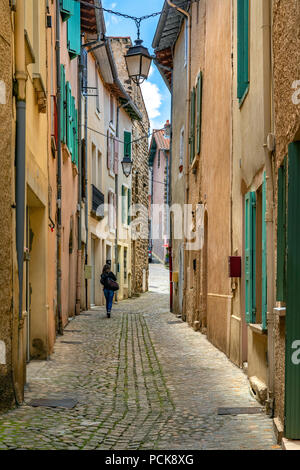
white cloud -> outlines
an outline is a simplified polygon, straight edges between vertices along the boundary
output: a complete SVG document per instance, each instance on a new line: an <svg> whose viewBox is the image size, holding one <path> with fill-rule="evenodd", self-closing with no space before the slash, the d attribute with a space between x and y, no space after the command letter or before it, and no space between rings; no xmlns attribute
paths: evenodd
<svg viewBox="0 0 300 470"><path fill-rule="evenodd" d="M155 118L157 118L161 115L160 110L162 103L162 96L159 89L157 85L146 80L141 86L142 91L145 103L148 113L152 129L156 121L159 121Z"/></svg>

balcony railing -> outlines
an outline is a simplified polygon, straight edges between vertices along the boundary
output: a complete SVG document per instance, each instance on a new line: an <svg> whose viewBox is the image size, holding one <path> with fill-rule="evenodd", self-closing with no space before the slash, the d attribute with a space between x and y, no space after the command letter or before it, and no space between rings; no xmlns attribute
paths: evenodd
<svg viewBox="0 0 300 470"><path fill-rule="evenodd" d="M104 216L104 200L105 202L104 194L97 188L93 185L92 186L92 213L98 217L101 218L105 217Z"/></svg>

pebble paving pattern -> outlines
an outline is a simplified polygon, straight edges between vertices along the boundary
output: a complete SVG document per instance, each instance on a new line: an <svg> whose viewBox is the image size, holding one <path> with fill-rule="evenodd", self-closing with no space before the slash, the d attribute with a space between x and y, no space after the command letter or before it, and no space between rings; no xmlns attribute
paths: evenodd
<svg viewBox="0 0 300 470"><path fill-rule="evenodd" d="M210 449L278 449L272 427L272 420L265 415L218 416L217 407L236 407L259 406L250 393L246 376L206 340L205 336L195 332L168 311L168 272L160 265L151 265L150 292L135 299L131 299L114 305L112 318L107 320L104 308L99 307L71 321L67 327L64 336L57 338L54 353L48 361L33 361L28 365L26 393L24 405L0 416L0 449L71 449L135 450L148 449L179 450ZM28 406L29 400L38 398L74 398L79 401L74 409L35 408Z"/></svg>

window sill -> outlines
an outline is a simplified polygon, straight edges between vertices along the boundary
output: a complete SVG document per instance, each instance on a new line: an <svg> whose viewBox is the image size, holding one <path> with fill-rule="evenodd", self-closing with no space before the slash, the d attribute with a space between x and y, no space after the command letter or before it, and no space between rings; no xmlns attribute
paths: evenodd
<svg viewBox="0 0 300 470"><path fill-rule="evenodd" d="M239 109L241 109L244 103L249 92L250 86L251 85L248 85L243 96L239 101Z"/></svg>
<svg viewBox="0 0 300 470"><path fill-rule="evenodd" d="M255 333L259 335L265 335L267 334L267 330L265 330L262 328L262 324L249 324L250 329Z"/></svg>
<svg viewBox="0 0 300 470"><path fill-rule="evenodd" d="M284 318L286 317L286 307L277 307L273 309L274 313L277 317Z"/></svg>

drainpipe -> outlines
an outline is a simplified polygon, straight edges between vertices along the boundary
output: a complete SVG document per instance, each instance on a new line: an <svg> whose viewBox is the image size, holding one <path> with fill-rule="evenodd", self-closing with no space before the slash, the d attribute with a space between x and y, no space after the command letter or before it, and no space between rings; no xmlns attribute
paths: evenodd
<svg viewBox="0 0 300 470"><path fill-rule="evenodd" d="M77 280L76 303L76 315L79 315L81 310L81 270L82 248L82 239L81 235L82 217L81 211L82 193L82 125L81 127L82 119L82 73L83 69L82 58L82 54L80 54L79 59L78 89L78 242L77 265Z"/></svg>
<svg viewBox="0 0 300 470"><path fill-rule="evenodd" d="M25 59L25 43L24 36L25 14L25 7L24 0L18 0L15 17L15 23L16 31L15 35L16 61L16 72L15 76L17 83L16 112L16 237L19 283L19 320L22 320L23 314L23 272L24 250L25 211L25 178L26 168L25 164L26 154L26 85L27 77Z"/></svg>
<svg viewBox="0 0 300 470"><path fill-rule="evenodd" d="M62 167L61 158L61 92L60 47L60 0L56 0L56 67L57 89L57 106L58 128L58 140L57 163L57 303L58 325L58 330L59 334L63 334L62 310L61 297L61 280L62 276L61 259L61 220L62 222L61 213L62 181L61 171Z"/></svg>
<svg viewBox="0 0 300 470"><path fill-rule="evenodd" d="M186 17L187 21L188 33L188 49L187 80L187 85L186 108L186 120L185 133L186 155L186 160L185 177L186 181L185 188L185 204L188 204L189 186L189 143L190 121L190 100L191 78L191 16L189 13L175 5L169 0L167 0L168 5L173 8ZM184 279L184 290L183 294L184 296L183 317L186 317L186 301L187 281L187 277L185 274ZM187 255L185 250L184 259L184 263L187 267ZM186 238L185 240L185 248L186 246Z"/></svg>
<svg viewBox="0 0 300 470"><path fill-rule="evenodd" d="M272 416L274 409L274 366L275 362L274 357L274 322L275 322L273 310L274 306L274 257L273 253L274 241L274 228L273 219L274 197L274 177L272 161L272 154L268 149L266 143L264 143L266 168L267 190L267 211L266 215L267 237L267 274L268 278L267 309L268 339L268 389L267 412ZM270 90L270 82L271 84L273 93L273 85L271 69L272 62L271 55L272 49L271 26L271 4L270 0L264 0L263 5L263 22L262 26L263 34L263 48L264 104L264 134L266 139L272 128L272 109L273 105Z"/></svg>
<svg viewBox="0 0 300 470"><path fill-rule="evenodd" d="M87 91L86 89L85 98L85 218L86 234L85 257L85 265L88 266L88 250L89 243L88 235L89 237L88 222L88 208L89 204L88 181L88 100ZM85 282L85 290L86 310L88 310L88 280L86 277ZM88 66L86 66L86 78L88 73ZM88 84L88 78L87 81Z"/></svg>
<svg viewBox="0 0 300 470"><path fill-rule="evenodd" d="M118 172L115 176L115 187L116 207L115 209L116 213L116 226L115 231L116 229L115 236L115 255L116 273L116 277L118 274L118 266L119 262L118 255L118 227L119 219L118 215L119 201L118 179ZM116 133L116 137L119 138L119 130L120 110L121 106L117 106L117 112ZM115 300L118 301L118 294L116 291Z"/></svg>

